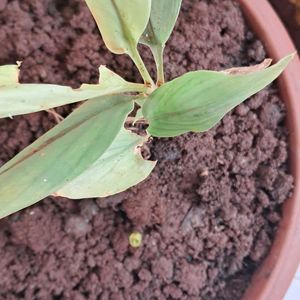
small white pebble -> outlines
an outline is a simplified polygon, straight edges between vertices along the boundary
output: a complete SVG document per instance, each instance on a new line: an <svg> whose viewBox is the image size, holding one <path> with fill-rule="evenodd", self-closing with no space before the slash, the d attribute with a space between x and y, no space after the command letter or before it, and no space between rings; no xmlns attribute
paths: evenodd
<svg viewBox="0 0 300 300"><path fill-rule="evenodd" d="M209 171L207 169L205 170L202 172L201 172L200 176L203 177L207 177L209 175Z"/></svg>

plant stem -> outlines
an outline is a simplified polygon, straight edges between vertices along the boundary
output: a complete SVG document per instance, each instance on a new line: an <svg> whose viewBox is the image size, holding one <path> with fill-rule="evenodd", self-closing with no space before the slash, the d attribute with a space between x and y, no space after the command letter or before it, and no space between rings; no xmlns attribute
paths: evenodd
<svg viewBox="0 0 300 300"><path fill-rule="evenodd" d="M151 47L156 64L157 70L157 85L158 87L165 83L164 70L163 56L164 52L164 46L154 46L152 47Z"/></svg>
<svg viewBox="0 0 300 300"><path fill-rule="evenodd" d="M152 85L151 87L146 85L147 84L130 83L131 85L131 87L127 89L129 90L124 92L134 92L144 94L150 94L153 90Z"/></svg>
<svg viewBox="0 0 300 300"><path fill-rule="evenodd" d="M154 87L155 85L155 84L148 71L138 51L136 47L133 47L130 52L129 54L139 71L146 85L150 87Z"/></svg>

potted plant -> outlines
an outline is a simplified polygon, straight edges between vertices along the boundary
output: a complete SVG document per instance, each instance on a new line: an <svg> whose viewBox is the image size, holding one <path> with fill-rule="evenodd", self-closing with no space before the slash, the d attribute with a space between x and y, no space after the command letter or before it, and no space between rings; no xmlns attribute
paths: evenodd
<svg viewBox="0 0 300 300"><path fill-rule="evenodd" d="M236 68L218 72L206 71L191 72L165 84L162 59L164 47L178 15L181 1L130 1L124 5L124 1L100 1L88 0L88 4L95 18L107 47L116 54L129 54L143 77L144 85L126 81L104 67L100 68L100 83L92 85L84 84L78 89L53 85L31 85L17 83L18 71L16 66L9 65L1 67L0 76L2 84L2 117L6 117L43 110L89 98L87 102L79 107L68 117L1 168L1 213L2 217L34 203L49 195L64 196L75 199L108 196L122 191L146 178L155 166L155 162L143 159L141 154L148 149L145 145L150 137L174 137L190 131L203 132L213 127L231 109L275 79L289 63L292 57L288 56L270 68L270 59L252 67ZM111 259L105 265L105 258L109 251L109 245L100 257L104 262L89 262L92 271L87 277L92 281L93 275L100 276L102 284L92 289L68 292L57 291L52 295L72 298L80 296L109 298L128 297L130 290L145 297L168 295L175 298L186 296L213 295L205 281L215 282L216 277L210 261L215 259L214 243L220 238L226 244L231 233L223 234L225 221L236 217L228 215L230 211L236 216L249 209L240 204L224 203L231 206L223 211L220 206L213 212L219 221L213 232L209 232L204 245L205 258L201 254L201 244L192 242L199 239L194 235L206 224L200 224L204 218L202 202L210 201L211 197L205 190L210 179L210 168L201 170L202 166L198 170L190 172L204 183L198 186L192 174L191 180L184 178L178 187L182 194L190 196L188 190L196 189L199 204L190 206L180 224L180 236L188 238L187 244L192 250L185 250L184 259L173 262L167 249L150 264L153 274L165 283L164 291L159 295L155 287L147 286L155 283L145 265L130 259L130 255L141 255L142 245L148 244L163 251L155 243L162 242L161 238L155 239L154 231L142 240L141 232L161 224L160 236L169 239L169 235L161 220L151 220L152 216L164 220L160 207L149 207L144 217L134 206L140 205L130 198L136 193L138 198L145 196L150 205L160 206L153 188L131 191L122 209L132 221L132 225L142 227L134 229L120 224L117 231L108 233L115 253L122 256L123 266L119 264L120 278L115 274L116 270L111 264ZM97 212L97 208L89 205L80 212L87 216L85 221L74 215L65 222L66 231L82 239L90 230L90 221ZM136 49L138 41L151 47L156 63L157 79L155 84ZM233 166L226 166L226 156L218 156L217 165L225 165L226 170L232 169L237 185L244 181L241 169L246 157L227 158L233 162ZM275 200L274 181L268 186L268 164L260 163L256 171L266 182L264 188L270 192L261 191L260 201ZM27 287L18 295L45 297L45 292L34 286L32 291ZM163 161L177 161L182 156L188 156L187 149L181 149L181 154L173 150L169 154L171 158L163 157ZM150 151L155 158L168 149L158 150L163 144L157 140ZM225 259L223 268L228 269L228 274L234 274L236 267ZM119 287L114 292L104 278L104 273L110 281L117 280ZM132 280L132 276L137 276L129 291L124 280ZM217 135L230 130L230 119ZM289 184L285 171L280 166L280 176ZM185 137L187 144L200 136L191 135ZM156 183L154 174L144 186ZM256 238L261 239L265 233L260 229ZM271 136L265 140L272 144L275 140ZM164 183L166 174L162 173L159 179ZM253 12L243 2L249 15ZM221 179L221 185L224 189L226 180ZM45 251L32 246L35 252ZM138 136L128 130L140 131ZM241 117L249 112L238 112ZM271 210L273 205L263 204ZM258 143L264 143L258 135ZM132 250L128 249L128 237ZM220 283L218 294L223 290ZM151 258L148 247L146 254ZM78 285L79 290L86 284ZM28 214L36 214L35 209ZM134 115L127 117L132 110ZM259 109L253 104L252 109ZM170 166L164 162L163 167ZM286 195L279 194L280 199ZM106 243L104 238L100 243ZM166 245L173 243L169 240Z"/></svg>

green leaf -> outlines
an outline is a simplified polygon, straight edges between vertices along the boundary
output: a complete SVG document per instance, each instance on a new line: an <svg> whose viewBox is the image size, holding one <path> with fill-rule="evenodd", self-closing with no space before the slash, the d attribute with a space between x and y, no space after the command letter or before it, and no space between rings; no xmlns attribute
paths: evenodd
<svg viewBox="0 0 300 300"><path fill-rule="evenodd" d="M0 218L4 217L10 214L35 203L47 196L55 192L67 183L77 177L94 163L106 150L110 146L122 127L126 117L133 108L133 100L131 96L115 95L92 100L85 103L76 110L67 118L20 153L0 169Z"/></svg>
<svg viewBox="0 0 300 300"><path fill-rule="evenodd" d="M122 129L111 145L101 157L88 169L72 181L63 186L55 195L63 196L74 199L86 198L103 197L109 196L123 191L137 184L147 178L155 166L155 162L144 160L141 155L138 147L144 143L147 138L136 135L127 130Z"/></svg>
<svg viewBox="0 0 300 300"><path fill-rule="evenodd" d="M146 87L144 85L126 82L122 78L102 65L99 70L100 74L100 84L84 84L78 89L72 89L71 87L48 84L22 84L18 83L19 71L16 65L0 66L0 118L9 117L16 115L25 114L47 109L71 103L106 95L115 94L126 92L145 92Z"/></svg>
<svg viewBox="0 0 300 300"><path fill-rule="evenodd" d="M150 86L154 86L154 83L137 49L137 44L147 25L150 16L151 6L151 0L85 0L94 17L102 36L103 40L110 51L117 54L128 54L134 62L142 76L146 85Z"/></svg>
<svg viewBox="0 0 300 300"><path fill-rule="evenodd" d="M146 27L150 16L151 6L151 0L85 0L94 17L101 33L103 39L106 45L111 52L118 54L130 53L134 47L135 49L138 42Z"/></svg>
<svg viewBox="0 0 300 300"><path fill-rule="evenodd" d="M165 45L170 36L172 32L179 14L182 0L152 0L151 13L150 17L149 22L143 34L140 39L140 43L144 44L150 47L156 62L158 78L158 86L164 83L163 55Z"/></svg>
<svg viewBox="0 0 300 300"><path fill-rule="evenodd" d="M18 82L18 77L19 75L18 70L18 66L16 65L3 65L5 66L0 66L0 88L1 88L6 85L12 85Z"/></svg>
<svg viewBox="0 0 300 300"><path fill-rule="evenodd" d="M274 65L268 68L262 70L256 67L248 69L235 69L221 72L205 71L200 71L188 73L164 85L151 94L143 106L143 114L149 123L148 131L151 135L159 137L171 137L179 135L189 131L198 132L202 132L206 131L218 123L224 115L249 97L261 90L278 77L287 66L294 56L294 53L284 58Z"/></svg>
<svg viewBox="0 0 300 300"><path fill-rule="evenodd" d="M158 46L163 47L169 38L172 32L179 14L180 9L182 0L152 0L151 13L149 22L141 38L140 37L140 42L149 46Z"/></svg>

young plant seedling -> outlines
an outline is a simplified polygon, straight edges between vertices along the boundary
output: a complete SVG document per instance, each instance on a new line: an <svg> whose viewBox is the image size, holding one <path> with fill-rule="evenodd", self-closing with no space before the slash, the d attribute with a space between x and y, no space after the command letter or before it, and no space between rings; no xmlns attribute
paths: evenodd
<svg viewBox="0 0 300 300"><path fill-rule="evenodd" d="M66 104L87 100L64 120L29 146L0 168L0 219L39 201L49 195L62 196L75 199L108 196L123 191L147 178L155 166L155 162L142 159L140 148L150 137L174 137L190 131L195 132L205 132L218 123L224 115L252 95L264 88L279 76L292 59L293 55L287 56L271 67L270 60L265 60L262 64L251 67L232 69L219 72L202 70L188 73L165 84L163 64L163 51L173 29L180 10L181 0L85 0L95 19L107 48L115 54L126 54L130 56L143 77L144 84L128 82L103 66L99 67L100 79L99 84L83 84L78 90L63 86L47 84L22 84L18 82L19 72L17 65L8 65L0 67L0 117L4 118L46 110ZM147 136L137 135L125 128L124 124L133 110L136 102L141 106L137 115L148 123ZM157 81L152 79L138 51L139 42L151 48L157 66Z"/></svg>

